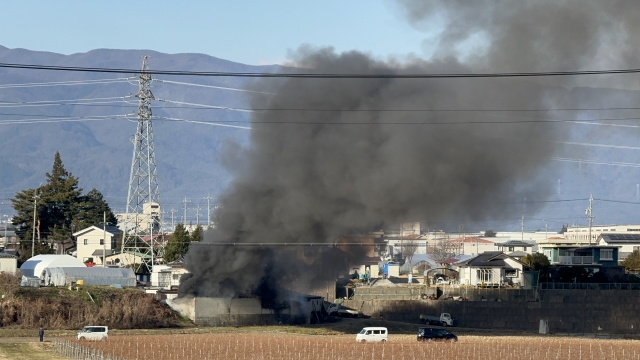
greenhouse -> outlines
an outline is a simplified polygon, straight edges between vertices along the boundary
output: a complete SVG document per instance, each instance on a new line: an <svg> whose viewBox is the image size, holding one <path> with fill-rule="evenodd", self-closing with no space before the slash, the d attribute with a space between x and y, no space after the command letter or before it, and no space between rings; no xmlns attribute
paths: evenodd
<svg viewBox="0 0 640 360"><path fill-rule="evenodd" d="M113 285L118 285L124 287L136 287L136 279L133 270L129 268L114 268L90 267L78 268L52 267L44 270L44 284L58 286L68 286L81 280L86 285L102 285L106 286Z"/></svg>

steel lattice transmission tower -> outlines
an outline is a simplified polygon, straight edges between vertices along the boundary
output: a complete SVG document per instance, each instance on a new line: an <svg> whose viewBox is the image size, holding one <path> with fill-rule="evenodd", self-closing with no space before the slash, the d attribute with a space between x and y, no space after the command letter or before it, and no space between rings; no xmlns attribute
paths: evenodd
<svg viewBox="0 0 640 360"><path fill-rule="evenodd" d="M158 182L151 117L152 117L151 102L154 98L150 88L151 76L149 72L147 56L144 56L142 70L139 77L139 90L136 96L139 102L136 132L132 139L134 146L128 191L124 230L121 252L134 255L134 261L139 265L133 270L138 272L143 264L147 265L150 271L154 264L155 257L159 250L158 245L162 244L161 237L163 229Z"/></svg>

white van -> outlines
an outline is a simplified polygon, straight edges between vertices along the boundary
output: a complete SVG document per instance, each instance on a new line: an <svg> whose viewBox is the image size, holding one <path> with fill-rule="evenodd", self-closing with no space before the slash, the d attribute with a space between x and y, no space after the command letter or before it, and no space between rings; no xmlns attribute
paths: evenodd
<svg viewBox="0 0 640 360"><path fill-rule="evenodd" d="M356 337L356 342L386 342L388 339L388 332L386 327L364 327L361 331Z"/></svg>
<svg viewBox="0 0 640 360"><path fill-rule="evenodd" d="M86 326L80 331L82 332L77 333L77 340L102 340L108 338L108 326Z"/></svg>

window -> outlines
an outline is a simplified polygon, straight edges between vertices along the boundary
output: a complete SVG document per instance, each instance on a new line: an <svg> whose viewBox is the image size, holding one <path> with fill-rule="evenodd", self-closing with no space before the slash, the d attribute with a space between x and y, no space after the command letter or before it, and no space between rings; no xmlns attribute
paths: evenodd
<svg viewBox="0 0 640 360"><path fill-rule="evenodd" d="M477 269L477 282L487 283L491 283L492 281L492 269Z"/></svg>
<svg viewBox="0 0 640 360"><path fill-rule="evenodd" d="M600 260L613 260L613 249L601 249L600 252Z"/></svg>
<svg viewBox="0 0 640 360"><path fill-rule="evenodd" d="M88 239L84 239L83 243L84 245L88 245Z"/></svg>
<svg viewBox="0 0 640 360"><path fill-rule="evenodd" d="M173 280L179 280L180 278L180 274L173 274L172 276Z"/></svg>
<svg viewBox="0 0 640 360"><path fill-rule="evenodd" d="M509 246L508 249L509 252L514 252L514 246Z"/></svg>
<svg viewBox="0 0 640 360"><path fill-rule="evenodd" d="M517 269L506 269L505 272L505 276L513 278L513 277L517 277Z"/></svg>
<svg viewBox="0 0 640 360"><path fill-rule="evenodd" d="M633 246L633 251L640 251L640 246Z"/></svg>
<svg viewBox="0 0 640 360"><path fill-rule="evenodd" d="M373 333L375 336L377 334L378 335L382 332L379 330L374 330Z"/></svg>
<svg viewBox="0 0 640 360"><path fill-rule="evenodd" d="M104 239L100 239L99 244L100 245L104 245Z"/></svg>

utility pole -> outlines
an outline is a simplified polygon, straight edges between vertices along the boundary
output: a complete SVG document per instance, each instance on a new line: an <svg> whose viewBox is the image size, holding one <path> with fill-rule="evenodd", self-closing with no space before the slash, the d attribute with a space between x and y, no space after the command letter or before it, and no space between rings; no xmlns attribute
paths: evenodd
<svg viewBox="0 0 640 360"><path fill-rule="evenodd" d="M588 217L589 221L588 235L589 239L589 245L593 244L592 243L591 233L593 220L594 216L593 215L593 199L592 195L590 195L589 202L589 206L585 211L585 215Z"/></svg>
<svg viewBox="0 0 640 360"><path fill-rule="evenodd" d="M545 223L545 238L548 239L548 226L546 222Z"/></svg>
<svg viewBox="0 0 640 360"><path fill-rule="evenodd" d="M463 235L462 242L462 254L465 254L465 236ZM463 233L464 229L464 224L462 223L460 224L459 225L459 234L463 234Z"/></svg>
<svg viewBox="0 0 640 360"><path fill-rule="evenodd" d="M200 206L196 206L198 207L194 208L196 211L196 223L198 227L199 225L199 213L201 209Z"/></svg>
<svg viewBox="0 0 640 360"><path fill-rule="evenodd" d="M144 55L142 68L139 77L139 90L135 96L139 99L137 118L137 128L132 140L134 146L126 206L126 215L136 220L130 229L125 225L122 246L122 252L131 252L143 254L141 262L133 269L137 274L144 263L150 270L153 266L156 250L154 244L154 228L161 232L163 228L162 223L158 178L153 136L151 101L155 99L151 91L151 74L149 73L148 58Z"/></svg>
<svg viewBox="0 0 640 360"><path fill-rule="evenodd" d="M175 231L174 214L174 213L178 211L178 210L172 208L171 211L171 225L172 231Z"/></svg>
<svg viewBox="0 0 640 360"><path fill-rule="evenodd" d="M32 257L36 256L35 255L35 242L36 222L36 216L37 200L39 197L37 194L37 190L35 190L34 193L34 207L33 222L32 241Z"/></svg>
<svg viewBox="0 0 640 360"><path fill-rule="evenodd" d="M213 198L209 196L203 198L207 200L207 226L209 226L211 225L211 221L210 204L210 200L214 199Z"/></svg>
<svg viewBox="0 0 640 360"><path fill-rule="evenodd" d="M184 209L183 224L186 225L187 219L187 203L191 202L185 197L185 199L183 201L184 205Z"/></svg>
<svg viewBox="0 0 640 360"><path fill-rule="evenodd" d="M106 267L106 211L104 211L103 214L103 257L102 261L103 267Z"/></svg>

